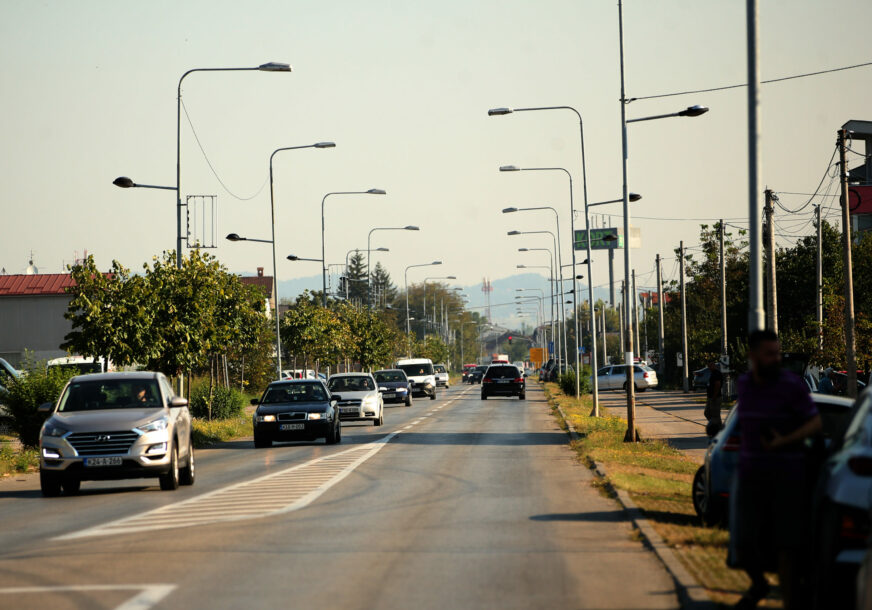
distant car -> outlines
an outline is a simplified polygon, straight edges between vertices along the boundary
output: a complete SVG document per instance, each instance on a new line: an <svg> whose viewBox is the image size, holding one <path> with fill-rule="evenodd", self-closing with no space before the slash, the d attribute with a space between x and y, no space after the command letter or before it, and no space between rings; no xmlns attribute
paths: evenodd
<svg viewBox="0 0 872 610"><path fill-rule="evenodd" d="M443 387L447 389L450 387L450 383L448 370L444 364L434 364L435 378L437 387Z"/></svg>
<svg viewBox="0 0 872 610"><path fill-rule="evenodd" d="M712 440L707 450L703 464L696 473L692 485L693 502L696 513L705 523L710 525L726 523L729 492L732 478L738 465L738 454L740 446L740 434L736 407L732 407L722 429ZM822 437L825 447L840 442L851 413L852 401L841 397L829 395L813 394L812 398L821 414L823 425Z"/></svg>
<svg viewBox="0 0 872 610"><path fill-rule="evenodd" d="M105 361L94 358L88 358L81 356L68 356L49 360L46 364L48 369L58 369L72 372L79 375L94 373L103 373L107 372ZM110 362L109 371L113 370Z"/></svg>
<svg viewBox="0 0 872 610"><path fill-rule="evenodd" d="M600 368L596 376L599 390L618 390L627 388L626 371L626 365L614 365ZM657 376L655 371L646 365L637 363L634 367L634 383L636 391L643 392L650 388L656 388L658 384Z"/></svg>
<svg viewBox="0 0 872 610"><path fill-rule="evenodd" d="M342 373L333 375L328 379L327 386L331 394L338 399L339 419L357 421L372 421L374 426L382 426L384 419L384 406L383 399L373 376L368 373Z"/></svg>
<svg viewBox="0 0 872 610"><path fill-rule="evenodd" d="M396 368L403 370L412 383L413 395L421 395L428 396L431 400L435 400L437 396L437 387L434 367L431 359L421 358L414 358L410 359L402 359L397 362Z"/></svg>
<svg viewBox="0 0 872 610"><path fill-rule="evenodd" d="M299 379L272 382L264 392L260 399L252 399L252 404L258 407L253 415L254 443L255 448L268 448L275 442L297 441L301 440L312 441L323 437L328 445L341 442L341 424L337 407L337 400L331 396L323 380Z"/></svg>
<svg viewBox="0 0 872 610"><path fill-rule="evenodd" d="M489 397L496 396L517 396L520 400L524 400L526 396L525 389L525 380L521 373L516 366L508 364L493 364L489 366L482 379L481 390L481 399L486 401Z"/></svg>
<svg viewBox="0 0 872 610"><path fill-rule="evenodd" d="M397 402L405 404L406 407L411 407L413 403L411 385L404 371L400 369L387 369L374 372L374 377L382 396L384 403L390 403Z"/></svg>
<svg viewBox="0 0 872 610"><path fill-rule="evenodd" d="M704 367L693 372L693 390L706 390L707 388L711 373L708 367Z"/></svg>
<svg viewBox="0 0 872 610"><path fill-rule="evenodd" d="M484 375L488 368L488 365L479 365L474 368L468 375L468 383L472 384L481 383Z"/></svg>
<svg viewBox="0 0 872 610"><path fill-rule="evenodd" d="M40 432L40 485L43 496L71 495L78 492L82 481L111 480L154 477L159 479L161 490L175 490L180 485L193 485L195 478L194 448L191 439L191 417L186 399L175 396L165 375L153 372L90 374L73 377L64 388L56 404L46 403L39 407L39 412L48 416Z"/></svg>
<svg viewBox="0 0 872 610"><path fill-rule="evenodd" d="M286 369L282 371L282 379L316 379L320 377L325 377L322 375L316 375L315 371L311 369Z"/></svg>
<svg viewBox="0 0 872 610"><path fill-rule="evenodd" d="M476 368L476 364L464 364L462 372L462 382L467 384L470 372Z"/></svg>

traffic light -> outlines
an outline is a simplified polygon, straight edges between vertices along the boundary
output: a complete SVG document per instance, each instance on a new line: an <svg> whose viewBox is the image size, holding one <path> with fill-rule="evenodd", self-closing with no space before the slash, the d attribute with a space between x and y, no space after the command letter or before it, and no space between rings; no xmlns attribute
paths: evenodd
<svg viewBox="0 0 872 610"><path fill-rule="evenodd" d="M508 342L510 346L512 343L513 336L512 338L512 336L508 336Z"/></svg>

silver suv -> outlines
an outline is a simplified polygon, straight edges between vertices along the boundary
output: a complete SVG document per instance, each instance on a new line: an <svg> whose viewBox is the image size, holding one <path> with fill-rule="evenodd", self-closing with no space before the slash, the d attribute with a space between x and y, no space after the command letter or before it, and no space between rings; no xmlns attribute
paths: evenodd
<svg viewBox="0 0 872 610"><path fill-rule="evenodd" d="M149 372L79 375L72 378L65 387L56 405L49 402L38 407L40 412L49 415L40 432L40 482L43 495L48 497L78 492L82 480L110 480L157 477L163 490L175 490L180 485L193 485L195 476L194 452L191 436L191 416L185 399L175 396L164 374Z"/></svg>

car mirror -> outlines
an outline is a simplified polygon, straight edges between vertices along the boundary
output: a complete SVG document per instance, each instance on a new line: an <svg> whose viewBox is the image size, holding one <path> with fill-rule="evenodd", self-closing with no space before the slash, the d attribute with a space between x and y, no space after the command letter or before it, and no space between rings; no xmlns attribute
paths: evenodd
<svg viewBox="0 0 872 610"><path fill-rule="evenodd" d="M46 415L51 413L53 408L54 404L50 402L47 402L40 405L37 409L38 413Z"/></svg>
<svg viewBox="0 0 872 610"><path fill-rule="evenodd" d="M333 394L331 397L331 402L335 401L336 402L341 401L342 399L340 395Z"/></svg>
<svg viewBox="0 0 872 610"><path fill-rule="evenodd" d="M334 407L338 404L338 399L339 398L333 397L330 402L331 406Z"/></svg>
<svg viewBox="0 0 872 610"><path fill-rule="evenodd" d="M250 400L250 404L253 405L259 405L259 400L260 399L254 398Z"/></svg>
<svg viewBox="0 0 872 610"><path fill-rule="evenodd" d="M185 407L188 406L188 400L182 397L173 397L170 401L170 407L175 408Z"/></svg>

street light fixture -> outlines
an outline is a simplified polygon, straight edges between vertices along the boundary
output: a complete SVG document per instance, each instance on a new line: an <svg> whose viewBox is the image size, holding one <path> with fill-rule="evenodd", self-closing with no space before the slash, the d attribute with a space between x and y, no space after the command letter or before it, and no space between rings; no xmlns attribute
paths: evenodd
<svg viewBox="0 0 872 610"><path fill-rule="evenodd" d="M313 258L308 258L300 257L292 254L285 257L290 261L295 261L318 262L323 262L323 259Z"/></svg>

